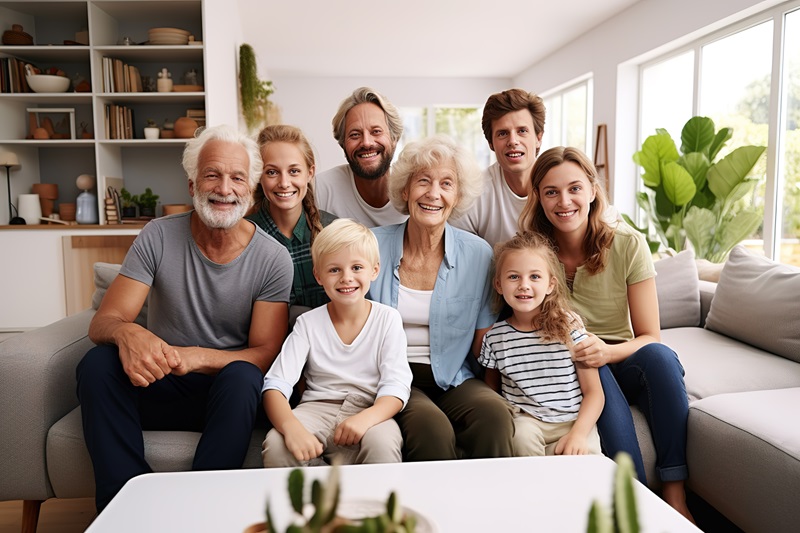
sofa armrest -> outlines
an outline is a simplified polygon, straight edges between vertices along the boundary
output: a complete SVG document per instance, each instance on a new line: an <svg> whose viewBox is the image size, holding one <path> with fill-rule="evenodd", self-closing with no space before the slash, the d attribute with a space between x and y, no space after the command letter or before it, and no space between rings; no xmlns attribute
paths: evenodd
<svg viewBox="0 0 800 533"><path fill-rule="evenodd" d="M47 433L53 424L78 405L75 370L85 353L94 346L88 336L88 327L95 310L86 310L49 325L14 336L0 343L0 414L2 418L0 439L0 500L23 499L44 500L54 495L47 474L45 452Z"/></svg>
<svg viewBox="0 0 800 533"><path fill-rule="evenodd" d="M700 327L704 327L706 318L717 286L717 283L709 281L701 280L699 282L700 301L701 307Z"/></svg>

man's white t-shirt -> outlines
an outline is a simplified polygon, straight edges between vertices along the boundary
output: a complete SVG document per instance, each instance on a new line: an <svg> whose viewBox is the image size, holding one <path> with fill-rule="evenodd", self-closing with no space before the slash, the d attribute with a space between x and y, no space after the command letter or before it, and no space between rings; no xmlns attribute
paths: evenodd
<svg viewBox="0 0 800 533"><path fill-rule="evenodd" d="M511 190L503 176L502 170L498 163L494 163L482 172L485 186L483 194L477 199L475 204L469 211L459 218L448 221L455 227L468 231L481 237L491 245L511 239L518 231L518 224L519 218L527 201L527 197L520 197Z"/></svg>
<svg viewBox="0 0 800 533"><path fill-rule="evenodd" d="M316 175L314 189L318 208L333 214L341 218L349 218L363 224L368 227L373 227L397 224L405 221L408 216L397 211L390 201L381 208L372 207L362 199L356 188L353 174L349 164L344 164Z"/></svg>

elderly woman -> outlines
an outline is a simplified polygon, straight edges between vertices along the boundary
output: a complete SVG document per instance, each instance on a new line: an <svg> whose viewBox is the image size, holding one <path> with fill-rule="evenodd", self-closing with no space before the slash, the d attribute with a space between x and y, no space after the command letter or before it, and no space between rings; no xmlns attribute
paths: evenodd
<svg viewBox="0 0 800 533"><path fill-rule="evenodd" d="M381 272L370 288L370 298L398 309L403 318L408 344L408 355L413 374L412 392L406 408L396 416L404 437L404 457L408 461L511 456L512 418L506 402L473 373L481 340L496 319L490 305L492 287L490 273L492 250L483 239L448 225L448 218L459 216L470 208L482 190L480 171L472 155L444 135L408 144L395 164L389 179L389 196L397 210L410 216L404 224L373 228L380 246Z"/></svg>

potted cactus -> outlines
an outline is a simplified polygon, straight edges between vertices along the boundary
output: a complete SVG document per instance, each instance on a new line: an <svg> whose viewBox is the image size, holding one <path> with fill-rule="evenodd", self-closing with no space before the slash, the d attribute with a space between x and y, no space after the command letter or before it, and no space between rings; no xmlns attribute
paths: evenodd
<svg viewBox="0 0 800 533"><path fill-rule="evenodd" d="M632 458L626 452L621 452L616 455L615 460L617 466L614 478L613 495L613 508L611 513L596 500L592 504L589 514L587 533L640 533L637 508L634 490L634 468Z"/></svg>
<svg viewBox="0 0 800 533"><path fill-rule="evenodd" d="M291 471L288 480L288 491L292 507L296 515L296 521L285 529L286 533L411 533L415 531L416 521L413 515L403 513L395 493L391 493L386 503L386 509L383 514L356 519L346 518L338 515L340 491L340 466L335 463L325 484L317 480L313 481L308 502L304 497L305 485L303 470L298 468ZM266 521L252 525L245 529L244 533L278 533L271 516L268 502L266 510Z"/></svg>

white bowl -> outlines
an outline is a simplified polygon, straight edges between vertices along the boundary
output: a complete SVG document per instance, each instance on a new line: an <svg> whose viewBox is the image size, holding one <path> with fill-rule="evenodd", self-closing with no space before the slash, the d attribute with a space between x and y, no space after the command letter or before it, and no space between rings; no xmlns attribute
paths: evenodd
<svg viewBox="0 0 800 533"><path fill-rule="evenodd" d="M26 79L29 86L35 93L57 93L66 92L70 85L70 79L66 77L53 75L38 74L36 75L27 75Z"/></svg>

